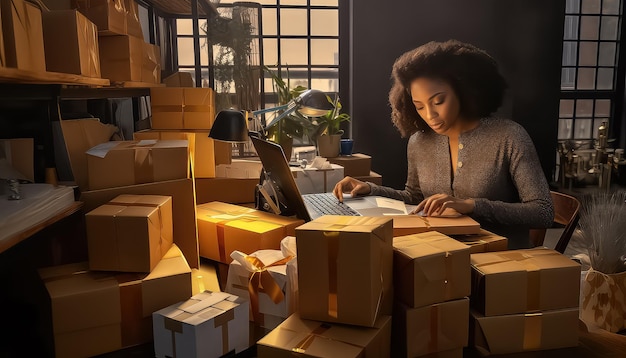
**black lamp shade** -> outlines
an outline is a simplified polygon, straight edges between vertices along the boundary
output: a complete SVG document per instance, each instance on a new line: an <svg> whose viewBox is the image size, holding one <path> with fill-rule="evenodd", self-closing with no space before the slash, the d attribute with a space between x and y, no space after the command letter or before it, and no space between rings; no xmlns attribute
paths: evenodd
<svg viewBox="0 0 626 358"><path fill-rule="evenodd" d="M231 142L248 142L248 131L246 118L242 112L234 109L229 109L225 110L222 110L218 113L212 126L208 136L216 140Z"/></svg>
<svg viewBox="0 0 626 358"><path fill-rule="evenodd" d="M296 100L296 102L299 106L298 111L302 114L306 116L315 117L322 116L334 108L332 104L328 99L325 93L321 91L314 89L309 89L301 94Z"/></svg>

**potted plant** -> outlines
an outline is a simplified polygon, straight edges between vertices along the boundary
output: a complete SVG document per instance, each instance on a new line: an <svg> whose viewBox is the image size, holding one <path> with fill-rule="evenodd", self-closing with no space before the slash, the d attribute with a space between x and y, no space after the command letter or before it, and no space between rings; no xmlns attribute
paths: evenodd
<svg viewBox="0 0 626 358"><path fill-rule="evenodd" d="M317 131L322 134L317 137L318 154L323 157L337 157L340 152L341 135L345 132L341 128L341 123L343 122L350 121L351 117L346 113L342 113L342 106L339 98L336 94L334 101L327 96L329 101L333 104L334 109L323 116L319 117L317 121L321 131Z"/></svg>

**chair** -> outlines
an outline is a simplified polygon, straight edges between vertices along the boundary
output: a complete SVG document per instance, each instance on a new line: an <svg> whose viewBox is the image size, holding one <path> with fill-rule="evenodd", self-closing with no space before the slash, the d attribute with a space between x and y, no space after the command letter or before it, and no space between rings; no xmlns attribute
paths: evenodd
<svg viewBox="0 0 626 358"><path fill-rule="evenodd" d="M580 202L575 197L565 194L559 192L551 191L551 196L554 208L554 216L553 227L563 227L564 229L554 249L563 254L577 225L580 217L579 211L580 207ZM535 247L542 246L545 238L546 229L532 229L530 232L530 236L531 242Z"/></svg>

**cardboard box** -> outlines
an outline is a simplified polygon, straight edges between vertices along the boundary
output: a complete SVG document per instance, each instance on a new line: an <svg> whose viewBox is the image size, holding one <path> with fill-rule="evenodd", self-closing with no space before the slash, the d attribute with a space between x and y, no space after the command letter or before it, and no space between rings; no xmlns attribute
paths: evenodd
<svg viewBox="0 0 626 358"><path fill-rule="evenodd" d="M43 23L46 67L47 71L75 74L84 76L97 78L101 78L99 50L96 25L79 12L75 10L43 11Z"/></svg>
<svg viewBox="0 0 626 358"><path fill-rule="evenodd" d="M394 294L396 299L411 307L421 307L440 302L463 298L471 293L470 272L470 247L438 232L427 232L419 234L397 237L393 238L394 256Z"/></svg>
<svg viewBox="0 0 626 358"><path fill-rule="evenodd" d="M367 176L357 176L354 178L365 182L369 182L373 183L377 185L383 185L382 182L382 176L374 171L370 171L370 174Z"/></svg>
<svg viewBox="0 0 626 358"><path fill-rule="evenodd" d="M340 357L344 358L353 357L390 357L391 321L390 316L382 316L377 319L372 328L346 325L325 323L303 319L297 314L293 314L279 326L257 342L257 352L259 358L284 358L297 356L302 357Z"/></svg>
<svg viewBox="0 0 626 358"><path fill-rule="evenodd" d="M216 141L208 137L208 131L186 131L164 130L147 130L134 133L134 140L141 140L151 139L164 140L180 140L184 139L189 141L190 156L193 163L194 175L195 178L214 178L217 174L216 169L219 164L230 162L231 154L231 147L230 143L220 141Z"/></svg>
<svg viewBox="0 0 626 358"><path fill-rule="evenodd" d="M99 36L122 35L127 35L127 22L126 15L127 11L124 0L73 0L72 6L77 9L93 22L97 25Z"/></svg>
<svg viewBox="0 0 626 358"><path fill-rule="evenodd" d="M273 329L293 313L295 307L292 302L298 294L297 288L290 284L287 275L287 263L296 257L290 256L285 257L280 250L260 250L250 255L246 255L240 252L234 252L230 255L233 259L229 266L228 275L225 291L240 297L249 302L251 312L250 319L263 328Z"/></svg>
<svg viewBox="0 0 626 358"><path fill-rule="evenodd" d="M330 163L339 165L344 167L344 174L347 176L357 177L362 176L366 176L370 175L371 169L371 156L365 154L359 153L355 153L350 156L340 156L331 158L327 158Z"/></svg>
<svg viewBox="0 0 626 358"><path fill-rule="evenodd" d="M142 63L141 81L148 83L154 83L158 84L161 83L161 70L162 68L161 63L160 48L159 46L144 42L143 44Z"/></svg>
<svg viewBox="0 0 626 358"><path fill-rule="evenodd" d="M230 263L233 259L228 255L235 250L248 254L263 249L279 249L281 240L287 236L295 234L295 228L302 224L303 220L273 214L241 206L218 202L211 202L205 204L197 205L197 216L200 256L224 263Z"/></svg>
<svg viewBox="0 0 626 358"><path fill-rule="evenodd" d="M401 236L431 231L436 231L448 235L453 235L476 234L480 233L480 224L470 217L465 215L448 215L424 217L417 215L399 215L393 216L394 236Z"/></svg>
<svg viewBox="0 0 626 358"><path fill-rule="evenodd" d="M35 5L27 1L21 0L2 0L0 10L2 17L2 32L4 44L4 54L5 58L3 62L4 66L11 67L34 72L46 72L46 66L42 18L41 10Z"/></svg>
<svg viewBox="0 0 626 358"><path fill-rule="evenodd" d="M130 185L187 178L189 174L189 152L187 140L144 140L142 141L115 141L102 143L92 148L87 151L88 182L89 189L93 190Z"/></svg>
<svg viewBox="0 0 626 358"><path fill-rule="evenodd" d="M89 259L89 266L92 270L134 272L150 272L156 265L171 246L173 241L172 232L172 220L171 197L165 197L151 196L154 206L128 205L121 200L101 206L89 212L85 216L87 232Z"/></svg>
<svg viewBox="0 0 626 358"><path fill-rule="evenodd" d="M195 178L196 188L196 196L198 205L216 201L236 204L255 203L255 189L259 182L259 178L242 179L230 178Z"/></svg>
<svg viewBox="0 0 626 358"><path fill-rule="evenodd" d="M471 310L470 329L470 345L483 355L496 354L505 354L529 351L574 347L578 346L579 317L578 307L570 309L554 310L525 314L506 315L486 317L475 311Z"/></svg>
<svg viewBox="0 0 626 358"><path fill-rule="evenodd" d="M290 167L292 173L294 177L297 186L301 194L332 192L337 183L344 178L344 168L336 164L331 164L332 169L325 170L309 167L304 168L296 167Z"/></svg>
<svg viewBox="0 0 626 358"><path fill-rule="evenodd" d="M527 249L471 254L472 280L472 307L486 316L492 316L578 307L580 291L580 265L557 251L545 248Z"/></svg>
<svg viewBox="0 0 626 358"><path fill-rule="evenodd" d="M160 358L171 357L219 357L233 351L238 353L248 348L248 307L242 299L226 293L205 291L184 302L176 304L153 313L154 348L155 356Z"/></svg>
<svg viewBox="0 0 626 358"><path fill-rule="evenodd" d="M508 240L507 238L493 233L483 229L482 228L478 234L458 235L453 235L452 237L470 247L470 253L490 252L505 251L508 249Z"/></svg>
<svg viewBox="0 0 626 358"><path fill-rule="evenodd" d="M144 40L144 37L140 21L139 16L138 4L133 0L124 0L124 4L126 11L126 22L127 34L131 36L137 37Z"/></svg>
<svg viewBox="0 0 626 358"><path fill-rule="evenodd" d="M222 178L245 179L255 179L259 180L263 169L263 165L260 161L256 160L233 159L230 163L222 163L216 166L216 177Z"/></svg>
<svg viewBox="0 0 626 358"><path fill-rule="evenodd" d="M124 35L116 36L99 36L98 40L100 57L101 71L101 77L114 81L124 82L125 81L142 81L142 71L144 44L143 40L132 36Z"/></svg>
<svg viewBox="0 0 626 358"><path fill-rule="evenodd" d="M25 179L34 182L34 142L33 138L18 138L14 139L0 139L0 162L4 159L9 166L16 171L13 175L18 179Z"/></svg>
<svg viewBox="0 0 626 358"><path fill-rule="evenodd" d="M378 316L391 314L393 297L392 270L393 251L392 244L392 223L390 217L369 217L323 216L295 228L298 251L298 267L299 311L302 318L328 322L351 324L372 327L375 323Z"/></svg>
<svg viewBox="0 0 626 358"><path fill-rule="evenodd" d="M151 309L160 309L191 296L191 284L190 269L179 249L174 245L151 274L115 274L108 272L88 271L88 262L43 268L38 271L51 299L53 330L56 357L78 357L93 356L152 341ZM146 316L143 312L146 307L149 311Z"/></svg>
<svg viewBox="0 0 626 358"><path fill-rule="evenodd" d="M194 87L194 81L190 72L182 72L178 71L164 78L162 82L168 87Z"/></svg>
<svg viewBox="0 0 626 358"><path fill-rule="evenodd" d="M392 338L394 336L393 348L396 357L416 357L429 354L461 348L468 345L468 334L469 298L463 298L417 308L410 308L401 303L397 302L394 309Z"/></svg>
<svg viewBox="0 0 626 358"><path fill-rule="evenodd" d="M194 189L192 179L182 179L176 180L121 187L81 192L80 201L84 202L84 208L85 212L89 212L99 206L105 204L121 194L154 195L168 195L172 197L173 222L173 228L174 242L183 252L187 261L192 268L199 268L199 262Z"/></svg>
<svg viewBox="0 0 626 358"><path fill-rule="evenodd" d="M150 88L152 115L152 129L194 129L207 130L211 128L215 117L215 95L213 89L209 88L169 88L167 87L163 88Z"/></svg>

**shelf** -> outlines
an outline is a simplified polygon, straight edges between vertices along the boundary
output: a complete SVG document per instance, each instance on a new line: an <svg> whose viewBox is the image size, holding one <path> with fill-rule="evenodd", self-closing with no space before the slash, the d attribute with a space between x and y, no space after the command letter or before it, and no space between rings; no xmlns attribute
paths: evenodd
<svg viewBox="0 0 626 358"><path fill-rule="evenodd" d="M88 86L109 86L111 82L107 79L97 78L93 78L72 74L53 72L39 72L29 71L12 68L0 67L0 82L5 82L31 84L62 84Z"/></svg>

